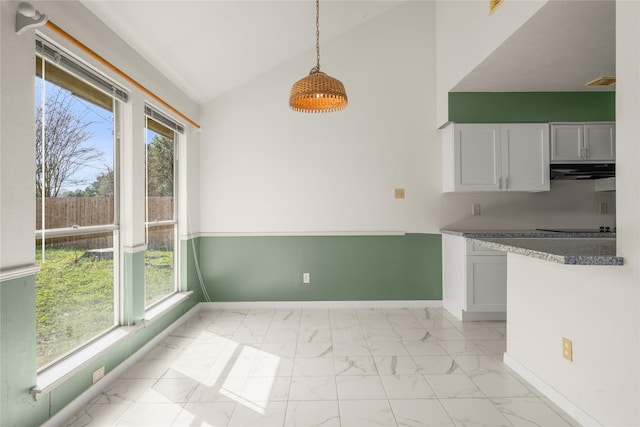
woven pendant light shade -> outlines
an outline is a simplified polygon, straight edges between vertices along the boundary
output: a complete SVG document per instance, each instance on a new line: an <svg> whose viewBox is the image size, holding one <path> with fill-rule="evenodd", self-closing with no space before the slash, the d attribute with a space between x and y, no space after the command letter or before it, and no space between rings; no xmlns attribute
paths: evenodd
<svg viewBox="0 0 640 427"><path fill-rule="evenodd" d="M348 103L346 92L343 84L338 80L320 71L313 69L309 75L298 81L292 86L290 98L290 106L294 111L303 112L317 113L338 111L344 109Z"/></svg>
<svg viewBox="0 0 640 427"><path fill-rule="evenodd" d="M348 103L346 92L343 83L336 79L320 71L320 44L319 21L319 0L316 0L316 55L317 63L311 70L309 75L299 80L292 86L289 103L291 109L298 112L319 113L338 111L344 109Z"/></svg>

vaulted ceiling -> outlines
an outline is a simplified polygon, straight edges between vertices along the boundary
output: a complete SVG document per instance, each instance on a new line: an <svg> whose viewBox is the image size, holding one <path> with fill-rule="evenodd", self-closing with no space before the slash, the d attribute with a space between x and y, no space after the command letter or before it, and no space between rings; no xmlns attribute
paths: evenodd
<svg viewBox="0 0 640 427"><path fill-rule="evenodd" d="M195 101L204 103L301 54L309 54L311 64L315 58L315 3L309 0L277 1L266 0L246 1L170 1L81 0L84 5L116 32L129 44ZM455 87L453 91L546 91L613 90L584 88L586 82L602 75L615 75L615 1L570 1L552 0ZM326 1L321 1L321 42L340 35L400 4L402 0L380 1Z"/></svg>

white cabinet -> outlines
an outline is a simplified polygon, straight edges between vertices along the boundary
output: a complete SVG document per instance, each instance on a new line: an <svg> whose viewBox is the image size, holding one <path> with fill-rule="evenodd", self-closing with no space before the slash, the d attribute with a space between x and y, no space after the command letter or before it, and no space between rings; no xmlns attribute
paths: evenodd
<svg viewBox="0 0 640 427"><path fill-rule="evenodd" d="M551 124L551 163L586 162L615 162L615 123L563 123L561 124Z"/></svg>
<svg viewBox="0 0 640 427"><path fill-rule="evenodd" d="M548 124L451 124L442 130L443 176L443 192L528 191L548 191L550 187L549 180L549 131Z"/></svg>
<svg viewBox="0 0 640 427"><path fill-rule="evenodd" d="M473 247L472 240L459 236L443 234L442 238L443 250L443 307L461 320L502 320L506 319L507 299L507 257L505 252Z"/></svg>

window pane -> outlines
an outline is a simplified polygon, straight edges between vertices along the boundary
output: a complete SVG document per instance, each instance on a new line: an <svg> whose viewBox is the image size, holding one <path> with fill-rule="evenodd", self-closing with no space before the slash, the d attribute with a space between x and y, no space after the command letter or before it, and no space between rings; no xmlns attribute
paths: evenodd
<svg viewBox="0 0 640 427"><path fill-rule="evenodd" d="M56 65L36 58L35 92L36 132L35 149L36 229L43 232L36 233L37 262L42 266L36 278L36 297L37 367L43 368L113 327L118 320L116 302L118 278L117 269L117 231L77 235L77 227L108 225L116 224L115 196L117 192L115 178L114 100ZM52 233L50 229L62 229Z"/></svg>
<svg viewBox="0 0 640 427"><path fill-rule="evenodd" d="M44 196L46 229L109 224L114 224L114 141L113 100L110 105L100 92L101 97L91 97L85 91L83 99L72 89L88 85L47 62L45 69L45 83L41 77L36 77L36 183L37 206L41 208ZM49 75L55 75L49 69L56 69L56 76L64 75L66 79L55 80L68 86L62 87L49 80ZM42 209L37 209L36 229L42 229ZM42 75L41 66L37 70L37 74ZM44 100L40 96L44 92Z"/></svg>
<svg viewBox="0 0 640 427"><path fill-rule="evenodd" d="M116 322L114 311L114 285L113 232L88 235L46 239L44 262L42 258L42 245L40 240L36 241L37 257L41 270L36 277L36 302L37 366L41 367L57 359L66 353L114 326Z"/></svg>
<svg viewBox="0 0 640 427"><path fill-rule="evenodd" d="M174 159L175 141L174 132L163 125L147 117L146 142L147 215L146 222L153 222L174 219Z"/></svg>
<svg viewBox="0 0 640 427"><path fill-rule="evenodd" d="M145 255L145 283L146 307L151 306L177 290L176 282L175 263L176 257L175 248L176 234L174 197L175 187L175 132L157 121L147 117L145 146L146 154L146 212L145 221L147 225L147 251ZM161 221L172 223L169 224L156 224Z"/></svg>
<svg viewBox="0 0 640 427"><path fill-rule="evenodd" d="M147 307L157 302L166 296L175 292L175 258L174 253L175 229L175 225L148 227L148 248L145 254L145 270L146 304Z"/></svg>

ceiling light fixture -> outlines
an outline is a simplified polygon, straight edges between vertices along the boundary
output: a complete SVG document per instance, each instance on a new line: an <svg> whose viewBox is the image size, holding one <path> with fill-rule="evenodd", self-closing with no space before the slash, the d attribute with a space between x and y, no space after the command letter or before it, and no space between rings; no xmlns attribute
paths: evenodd
<svg viewBox="0 0 640 427"><path fill-rule="evenodd" d="M316 44L317 64L311 70L309 75L298 81L292 86L289 103L290 107L295 111L313 113L320 113L338 111L344 109L348 103L346 92L343 83L336 79L320 71L319 19L319 0L316 0Z"/></svg>
<svg viewBox="0 0 640 427"><path fill-rule="evenodd" d="M596 79L587 83L586 82L586 86L615 86L616 82L616 78L614 77L600 77Z"/></svg>

